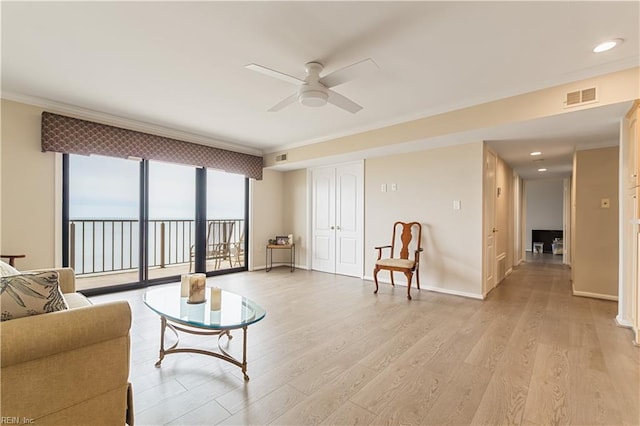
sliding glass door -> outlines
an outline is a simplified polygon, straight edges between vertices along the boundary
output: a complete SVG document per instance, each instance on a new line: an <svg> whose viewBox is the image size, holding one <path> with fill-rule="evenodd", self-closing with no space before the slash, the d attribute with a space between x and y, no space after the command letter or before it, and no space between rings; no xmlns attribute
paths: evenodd
<svg viewBox="0 0 640 426"><path fill-rule="evenodd" d="M184 274L193 269L193 265L195 253L194 247L195 223L195 167L150 161L149 166L149 179L148 246L148 280Z"/></svg>
<svg viewBox="0 0 640 426"><path fill-rule="evenodd" d="M68 233L68 265L76 270L77 278L76 285L78 290L135 282L139 280L139 233L140 229L139 210L140 189L139 184L140 163L136 161L106 157L70 155L67 162L68 172Z"/></svg>
<svg viewBox="0 0 640 426"><path fill-rule="evenodd" d="M207 235L206 272L245 267L245 232L246 228L245 215L245 176L209 169L207 173Z"/></svg>
<svg viewBox="0 0 640 426"><path fill-rule="evenodd" d="M75 268L79 290L90 290L126 286L130 287L178 280L181 274L200 270L212 274L246 269L245 254L246 241L247 177L214 170L199 170L195 167L143 160L129 160L97 156L64 155L64 170L63 235L66 231L64 252L69 254L64 264ZM206 251L196 253L196 237L202 238L207 237ZM196 212L206 210L206 218L196 226ZM198 191L204 194L199 206L196 197Z"/></svg>

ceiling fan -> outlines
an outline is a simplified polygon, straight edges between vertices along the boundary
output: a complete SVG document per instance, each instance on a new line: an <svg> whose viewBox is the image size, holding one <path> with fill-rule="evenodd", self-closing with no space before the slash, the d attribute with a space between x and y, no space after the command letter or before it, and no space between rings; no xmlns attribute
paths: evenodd
<svg viewBox="0 0 640 426"><path fill-rule="evenodd" d="M327 102L352 113L357 113L362 107L346 97L330 89L379 68L372 59L366 59L321 77L320 74L324 68L322 64L317 62L310 62L305 65L307 74L304 80L292 76L257 64L250 64L245 66L246 68L299 86L297 92L284 99L272 107L268 111L273 112L278 111L298 101L301 105L315 107L324 106Z"/></svg>

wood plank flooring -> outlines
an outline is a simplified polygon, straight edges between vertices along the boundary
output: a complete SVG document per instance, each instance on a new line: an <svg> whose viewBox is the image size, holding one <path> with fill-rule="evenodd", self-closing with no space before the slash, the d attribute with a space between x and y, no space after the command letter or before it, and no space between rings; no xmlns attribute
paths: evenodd
<svg viewBox="0 0 640 426"><path fill-rule="evenodd" d="M617 303L571 296L568 268L561 265L528 263L517 269L490 294L486 302L413 289L413 301L406 300L406 288L382 285L378 295L373 295L373 283L353 278L301 270L291 273L285 268L209 278L208 283L247 296L267 309L266 319L248 328L248 373L252 380L245 383L238 368L216 359L195 354L174 354L166 357L161 368L153 367L158 355L160 319L141 302L144 289L93 297L94 304L122 298L130 302L133 314L130 380L133 384L137 425L273 424L278 425L446 424L535 425L640 424L640 348L632 345L632 331L614 325ZM202 346L216 343L202 336L182 336L181 343ZM240 354L241 339L233 339L229 346L232 353Z"/></svg>

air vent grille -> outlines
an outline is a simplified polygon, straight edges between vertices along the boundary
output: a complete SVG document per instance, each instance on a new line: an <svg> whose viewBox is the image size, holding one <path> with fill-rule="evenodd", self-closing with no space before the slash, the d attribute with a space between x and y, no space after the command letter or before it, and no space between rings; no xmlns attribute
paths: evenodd
<svg viewBox="0 0 640 426"><path fill-rule="evenodd" d="M287 155L285 152L284 154L280 154L275 157L275 161L278 162L288 161L287 160Z"/></svg>
<svg viewBox="0 0 640 426"><path fill-rule="evenodd" d="M566 93L565 103L565 107L571 107L581 105L588 103L597 102L597 91L595 87L594 87L584 89L570 92Z"/></svg>

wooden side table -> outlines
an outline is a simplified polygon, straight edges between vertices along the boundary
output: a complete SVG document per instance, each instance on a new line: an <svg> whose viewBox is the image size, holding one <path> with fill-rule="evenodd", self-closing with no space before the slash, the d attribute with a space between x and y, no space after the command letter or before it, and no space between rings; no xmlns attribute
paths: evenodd
<svg viewBox="0 0 640 426"><path fill-rule="evenodd" d="M265 260L266 272L268 272L272 269L273 261L273 250L279 250L286 249L290 250L290 270L292 273L295 269L295 243L291 244L282 245L272 244L268 244L266 247L266 258Z"/></svg>
<svg viewBox="0 0 640 426"><path fill-rule="evenodd" d="M23 254L17 255L1 255L0 253L0 258L8 258L9 260L9 262L8 262L10 266L15 267L15 259L20 258L24 258L27 256Z"/></svg>

